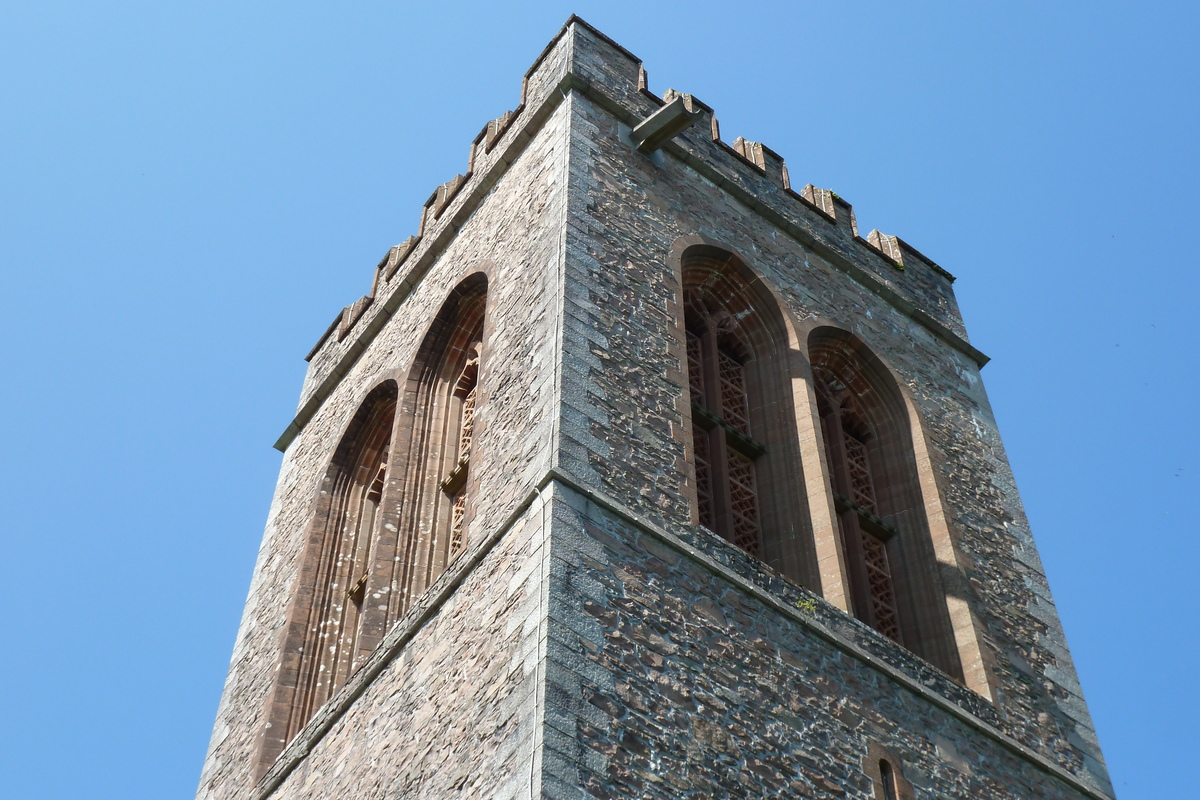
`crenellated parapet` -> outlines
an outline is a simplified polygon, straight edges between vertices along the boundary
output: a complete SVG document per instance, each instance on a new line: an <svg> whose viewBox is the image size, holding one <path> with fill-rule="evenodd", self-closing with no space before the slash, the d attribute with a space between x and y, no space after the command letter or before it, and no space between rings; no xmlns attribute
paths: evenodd
<svg viewBox="0 0 1200 800"><path fill-rule="evenodd" d="M679 98L693 120L686 130L655 147L677 159L874 292L981 365L988 359L968 344L951 286L953 276L899 238L872 230L865 238L859 235L853 206L834 192L807 184L794 191L785 158L763 143L739 137L726 143L712 108L691 95L668 88L661 97L650 90L647 72L639 58L573 15L523 77L519 104L485 124L470 144L466 170L436 188L422 208L415 233L387 251L375 270L370 293L343 309L307 358L342 361L353 357L395 309L553 111L573 91L604 109L631 129Z"/></svg>
<svg viewBox="0 0 1200 800"><path fill-rule="evenodd" d="M801 190L801 197L815 208L825 214L831 220L836 220L836 211L833 200L835 195L831 190L825 189L820 189L809 183Z"/></svg>

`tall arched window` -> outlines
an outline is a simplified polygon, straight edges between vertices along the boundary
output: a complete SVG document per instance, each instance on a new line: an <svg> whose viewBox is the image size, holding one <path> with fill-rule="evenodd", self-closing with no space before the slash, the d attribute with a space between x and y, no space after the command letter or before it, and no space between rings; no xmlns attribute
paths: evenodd
<svg viewBox="0 0 1200 800"><path fill-rule="evenodd" d="M393 618L400 617L468 546L471 503L471 465L481 398L478 387L487 283L481 274L461 284L443 306L420 347L409 376L401 403L403 441L398 442L396 462L402 484L398 539L393 584L397 589L390 601Z"/></svg>
<svg viewBox="0 0 1200 800"><path fill-rule="evenodd" d="M694 290L688 293L686 330L690 394L692 410L698 509L701 524L718 533L751 555L760 556L762 551L760 511L755 462L767 449L752 436L745 365L749 358L748 349L731 323L733 316L724 308L709 309L701 292Z"/></svg>
<svg viewBox="0 0 1200 800"><path fill-rule="evenodd" d="M320 492L284 637L283 656L268 712L258 769L260 776L296 734L376 648L388 630L469 545L472 482L471 465L478 425L480 358L484 321L486 279L479 273L453 291L434 320L413 361L402 392L392 380L373 391L363 403L334 454Z"/></svg>
<svg viewBox="0 0 1200 800"><path fill-rule="evenodd" d="M266 766L356 669L374 646L365 635L364 607L382 532L381 509L389 476L389 460L397 402L397 384L391 381L375 389L360 406L332 457L319 494L284 641L284 652L264 738L262 760Z"/></svg>
<svg viewBox="0 0 1200 800"><path fill-rule="evenodd" d="M791 380L788 328L778 304L761 280L733 254L710 244L688 247L681 255L687 367L695 489L695 507L699 523L798 582L811 588L819 587L800 461Z"/></svg>
<svg viewBox="0 0 1200 800"><path fill-rule="evenodd" d="M868 446L878 443L878 436L860 407L860 402L838 376L825 367L815 368L823 433L850 579L855 612L860 618L897 642L902 642L896 603L895 584L886 545L896 533L879 518L880 506L876 498L875 480L879 458L870 457Z"/></svg>
<svg viewBox="0 0 1200 800"><path fill-rule="evenodd" d="M836 509L852 613L861 620L961 680L962 674L925 512L913 448L909 416L898 385L885 366L855 336L835 328L819 328L810 335L809 352L814 377L823 442Z"/></svg>

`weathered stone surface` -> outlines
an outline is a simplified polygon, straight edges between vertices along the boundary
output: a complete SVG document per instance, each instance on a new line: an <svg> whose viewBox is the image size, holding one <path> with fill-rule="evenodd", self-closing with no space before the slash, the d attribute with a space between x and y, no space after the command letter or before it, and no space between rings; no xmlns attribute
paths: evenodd
<svg viewBox="0 0 1200 800"><path fill-rule="evenodd" d="M469 530L468 547L500 527L550 467L553 447L557 319L555 298L561 291L562 233L565 204L568 108L559 105L442 252L430 256L424 248L436 238L437 230L426 232L404 266L432 257L430 266L287 449L249 595L198 796L204 798L247 797L253 785L254 753L280 652L282 632L304 545L302 538L322 475L345 426L370 390L388 377L403 381L418 344L450 290L466 276L481 269L488 274L488 329L477 424L479 463L474 519ZM507 607L500 607L463 602L457 614L468 617L448 624L478 628L474 669L449 673L475 685L491 675L485 671L492 660L501 664L523 657L503 635L484 642L487 616ZM344 342L330 336L310 363L302 405L332 371L362 327L406 277L402 268ZM422 741L428 751L391 756L393 765L420 755L411 774L413 796L420 796L422 770L434 771L441 743ZM521 725L510 719L502 731L523 741L526 754L534 739L529 719ZM418 661L415 650L428 640L419 635L404 651L403 662ZM330 733L349 752L363 751L349 728L345 739ZM355 772L373 762L350 756L339 773ZM509 576L502 569L479 596L506 585ZM397 686L407 683L406 672L388 670ZM459 715L453 726L474 731L473 722ZM319 780L306 773L312 795L321 795ZM437 225L449 224L455 208L452 202ZM408 723L389 717L392 728L412 730ZM291 777L279 791L300 791ZM481 705L479 723L495 715ZM506 151L497 146L488 158L499 159ZM374 730L384 722L361 723Z"/></svg>
<svg viewBox="0 0 1200 800"><path fill-rule="evenodd" d="M574 18L527 74L521 104L480 132L466 173L437 193L416 234L379 270L373 294L313 351L296 419L280 442L285 455L197 797L591 797L876 797L868 753L889 752L903 765L902 788L924 798L1103 798L1112 794L1100 751L980 377L984 357L968 345L948 274L895 236L858 237L849 203L829 193L791 191L787 166L769 147L743 140L737 150L714 138L711 109L681 94L698 121L649 157L636 152L621 131L659 109L636 58ZM798 331L829 320L854 332L886 362L911 399L947 539L938 563L963 627L982 655L960 683L693 522L685 455L687 384L680 358L681 290L671 254L686 237L703 237L736 251L779 301ZM481 270L489 278L467 551L382 643L375 659L321 710L256 788L255 757L318 486L346 425L366 395L384 379L403 381L435 313L462 278ZM801 438L820 439L816 419L797 418Z"/></svg>
<svg viewBox="0 0 1200 800"><path fill-rule="evenodd" d="M917 796L943 798L1076 798L1090 796L1061 782L974 723L982 718L998 728L1012 730L997 714L954 714L912 690L920 683L951 699L946 679L897 660L898 671L918 679L906 684L868 660L849 654L835 623L842 613L819 601L814 613L785 614L745 590L760 583L752 572L733 580L684 556L662 573L655 553L665 538L642 530L587 500L574 503L569 520L556 513L551 549L550 617L553 622L579 609L594 622L578 635L594 639L600 630L601 647L580 649L591 662L602 667L602 680L582 677L578 670L552 672L561 697L572 698L576 720L574 735L556 740L570 769L558 777L564 784L583 786L588 797L874 797L864 773L864 753L877 741L904 760L905 776L919 788ZM581 598L559 575L571 575L584 571L605 585L607 602ZM549 661L564 659L572 644L569 631L550 640ZM803 597L803 590L775 585L771 594L786 601ZM800 615L833 632L840 642L816 634ZM580 750L599 756L585 769ZM585 533L585 540L556 526ZM864 630L862 638L882 638Z"/></svg>

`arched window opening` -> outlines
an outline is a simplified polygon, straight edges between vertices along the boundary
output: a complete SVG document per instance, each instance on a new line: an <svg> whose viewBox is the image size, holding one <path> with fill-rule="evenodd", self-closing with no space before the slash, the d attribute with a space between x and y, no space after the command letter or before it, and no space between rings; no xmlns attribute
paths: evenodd
<svg viewBox="0 0 1200 800"><path fill-rule="evenodd" d="M887 551L887 543L896 533L880 519L868 444L876 439L869 423L859 411L853 393L826 367L813 367L817 383L818 404L841 533L856 615L888 637L902 644L892 572Z"/></svg>
<svg viewBox="0 0 1200 800"><path fill-rule="evenodd" d="M685 315L699 515L702 524L757 558L762 554L759 505L755 462L767 449L752 437L745 364L749 350L732 329L734 319L725 308L709 309L699 291L689 292Z"/></svg>
<svg viewBox="0 0 1200 800"><path fill-rule="evenodd" d="M812 588L820 586L802 474L792 384L791 336L779 303L758 277L730 252L706 244L690 246L681 253L683 332L685 346L694 474L695 521L800 584Z"/></svg>
<svg viewBox="0 0 1200 800"><path fill-rule="evenodd" d="M479 383L487 280L479 273L463 282L447 299L417 351L402 391L391 381L374 390L363 403L334 454L318 500L284 638L283 657L268 712L258 767L261 776L288 743L377 647L389 629L469 545L472 482L471 467L484 399Z"/></svg>
<svg viewBox="0 0 1200 800"><path fill-rule="evenodd" d="M885 759L880 759L879 764L881 783L883 788L884 800L898 800L898 793L895 776L894 772L890 763Z"/></svg>
<svg viewBox="0 0 1200 800"><path fill-rule="evenodd" d="M387 483L397 396L395 383L388 383L372 392L353 419L334 454L319 495L284 645L284 656L264 748L264 758L270 760L353 673L374 646L365 642L364 608L382 531L380 511Z"/></svg>
<svg viewBox="0 0 1200 800"><path fill-rule="evenodd" d="M458 288L441 310L420 348L410 374L402 406L405 418L400 427L408 433L396 461L405 465L394 583L398 590L389 601L392 617L398 619L469 545L471 502L471 461L478 430L481 399L479 382L486 295L482 275Z"/></svg>
<svg viewBox="0 0 1200 800"><path fill-rule="evenodd" d="M962 669L955 644L928 525L913 448L911 422L900 389L886 367L854 336L834 328L819 328L810 335L809 354L813 372L822 437L834 500L851 610L857 618L961 680Z"/></svg>

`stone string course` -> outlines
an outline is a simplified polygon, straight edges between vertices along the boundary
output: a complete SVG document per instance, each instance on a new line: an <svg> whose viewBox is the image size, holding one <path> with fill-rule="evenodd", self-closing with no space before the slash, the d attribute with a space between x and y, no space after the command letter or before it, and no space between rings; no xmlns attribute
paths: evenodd
<svg viewBox="0 0 1200 800"><path fill-rule="evenodd" d="M485 126L472 145L467 171L433 192L415 234L382 258L370 293L344 310L313 350L296 418L279 441L283 462L197 797L525 798L876 797L867 751L894 753L916 798L1111 798L1111 785L980 376L986 357L970 347L947 272L899 239L874 232L860 238L850 204L812 186L793 192L786 163L768 147L740 139L725 145L710 108L684 95L698 122L648 158L623 143L623 131L661 107L636 57L573 17L525 76L519 107ZM864 340L897 374L921 417L962 578L956 589L976 622L992 698L974 692L690 522L682 408L687 391L676 345L680 291L669 259L679 240L699 236L728 245L770 286L798 325L834 320ZM315 494L335 446L364 396L384 379L402 380L434 315L455 284L481 270L489 279L466 558L388 638L373 663L318 715L260 783L254 773L257 746Z"/></svg>

